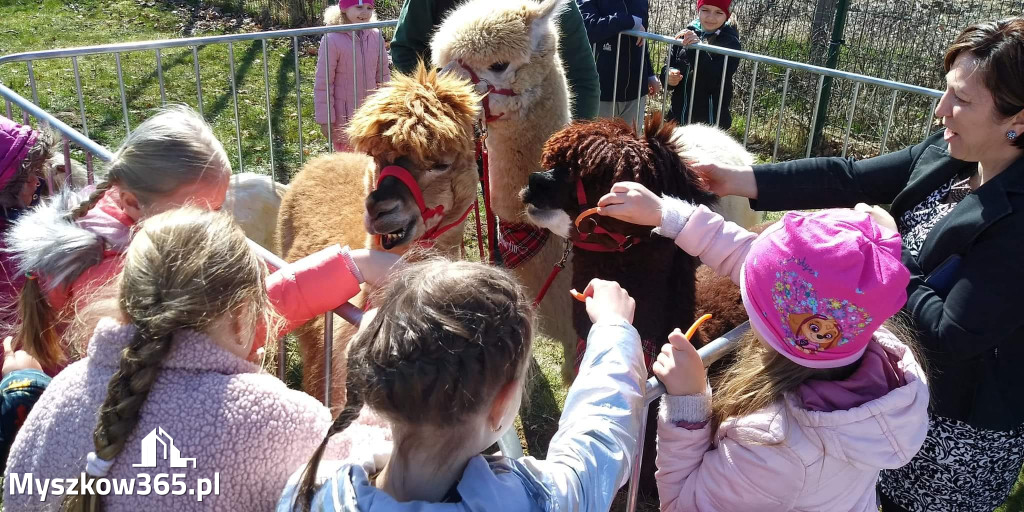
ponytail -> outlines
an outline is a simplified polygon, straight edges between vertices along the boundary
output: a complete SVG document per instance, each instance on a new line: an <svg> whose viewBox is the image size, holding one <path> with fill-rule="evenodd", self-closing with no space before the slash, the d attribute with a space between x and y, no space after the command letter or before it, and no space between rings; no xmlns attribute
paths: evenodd
<svg viewBox="0 0 1024 512"><path fill-rule="evenodd" d="M58 367L65 362L66 356L60 342L60 337L56 331L55 313L48 303L36 276L32 274L27 279L18 298L18 313L21 321L14 334L12 346L14 350L24 350L39 362L43 369Z"/></svg>

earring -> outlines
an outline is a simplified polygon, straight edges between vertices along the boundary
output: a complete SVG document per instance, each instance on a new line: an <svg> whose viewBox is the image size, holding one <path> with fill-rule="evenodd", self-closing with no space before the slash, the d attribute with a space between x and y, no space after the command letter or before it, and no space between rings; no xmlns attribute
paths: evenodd
<svg viewBox="0 0 1024 512"><path fill-rule="evenodd" d="M1015 130L1009 130L1006 134L1006 138L1011 141L1013 141L1017 138L1018 134Z"/></svg>

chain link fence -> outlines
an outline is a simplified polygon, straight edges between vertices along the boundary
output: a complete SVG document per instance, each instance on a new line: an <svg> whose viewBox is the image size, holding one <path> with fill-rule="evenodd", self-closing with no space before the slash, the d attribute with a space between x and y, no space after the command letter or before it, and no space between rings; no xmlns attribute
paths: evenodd
<svg viewBox="0 0 1024 512"><path fill-rule="evenodd" d="M845 29L839 38L837 69L935 89L944 89L943 52L960 31L972 23L1024 14L1024 0L914 0L903 2L869 0L738 0L732 5L745 51L817 65L826 65L838 7L847 4ZM897 94L871 86L858 86L847 81L835 80L822 122L822 141L811 154L865 157L916 143L934 127L932 116L933 104L926 98ZM746 134L753 149L766 158L774 152L775 134L779 133L778 160L805 156L812 130L819 77L792 72L781 111L786 71L766 65L759 69L751 95L752 63L743 61L735 77L735 93L731 107L734 114L733 132L741 138ZM673 35L695 20L695 2L651 0L650 32ZM657 70L664 62L664 48L651 47ZM754 102L749 127L740 112L745 112L749 102ZM842 142L847 129L851 133L848 146ZM886 133L888 116L892 116L892 128Z"/></svg>

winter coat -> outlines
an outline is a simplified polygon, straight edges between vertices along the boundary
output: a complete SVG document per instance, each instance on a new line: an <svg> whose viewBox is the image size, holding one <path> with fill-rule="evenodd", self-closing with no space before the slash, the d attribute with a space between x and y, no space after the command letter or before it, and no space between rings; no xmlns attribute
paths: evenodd
<svg viewBox="0 0 1024 512"><path fill-rule="evenodd" d="M135 223L120 210L112 198L117 190L111 190L83 217L74 223L65 221L67 213L82 199L69 191L48 200L19 218L5 239L22 274L29 268L38 273L50 306L60 312L79 300L88 300L96 290L116 277L122 269L124 252L129 246ZM359 292L359 284L346 267L339 246L335 245L296 262L271 274L266 282L271 303L284 320L278 331L278 336L291 331L317 315L337 307ZM256 335L253 350L259 349L264 338L262 331ZM62 368L46 369L53 376Z"/></svg>
<svg viewBox="0 0 1024 512"><path fill-rule="evenodd" d="M700 52L700 63L696 66L692 65L696 58L696 50L680 46L672 46L669 66L682 72L683 79L677 86L668 88L671 92L671 108L668 119L686 125L689 118L691 122L715 125L719 106L719 93L721 89L721 118L717 126L724 129L730 129L732 122L732 117L729 109L733 94L733 77L740 63L739 58L729 58L724 77L724 91L722 87L722 70L727 56L704 51ZM702 30L698 19L686 28L695 32L704 43L736 50L741 50L738 30L735 25L727 23L714 32L706 32ZM687 101L692 86L695 100L691 120ZM667 70L662 69L662 80L667 88Z"/></svg>
<svg viewBox="0 0 1024 512"><path fill-rule="evenodd" d="M1024 424L1024 373L1024 314L1024 297L1019 290L1024 278L1024 242L1024 154L1001 173L965 197L930 230L917 257L903 250L903 263L911 272L906 310L913 320L930 367L933 414L962 421L978 428L1009 431ZM919 144L889 154L858 161L851 158L819 158L753 166L759 199L750 203L755 210L803 209L851 206L859 202L890 204L893 217L898 220L951 179L977 173L977 164L953 159L940 130Z"/></svg>
<svg viewBox="0 0 1024 512"><path fill-rule="evenodd" d="M550 442L546 459L477 456L471 459L455 487L459 503L399 502L371 484L367 477L383 467L387 459L353 458L340 465L315 494L312 511L410 512L502 512L552 511L607 512L617 492L628 480L630 464L639 446L638 437L645 370L638 334L635 329L623 320L595 324L588 337L588 346L578 376L568 393L559 424L559 429ZM278 506L278 512L291 511L298 475L294 475Z"/></svg>
<svg viewBox="0 0 1024 512"><path fill-rule="evenodd" d="M328 112L334 112L330 117L330 125L346 125L356 108L380 85L390 80L390 73L384 39L376 28L349 32L337 32L324 34L319 47L314 86L314 109L316 123L328 125Z"/></svg>
<svg viewBox="0 0 1024 512"><path fill-rule="evenodd" d="M618 46L619 32L633 29L635 25L634 16L640 17L643 27L649 27L648 0L576 0L583 18L591 45L596 45L595 59L600 80L602 102L618 102L632 101L648 94L648 78L655 76L647 48L636 45L636 38L629 36L622 36L622 46Z"/></svg>
<svg viewBox="0 0 1024 512"><path fill-rule="evenodd" d="M121 453L115 458L107 478L134 481L136 495L104 497L107 512L147 510L204 511L267 511L277 500L290 474L305 464L323 438L332 420L329 410L308 394L286 388L283 382L220 347L204 334L186 330L176 333L170 353L162 362L160 372ZM93 429L111 377L118 371L121 351L131 342L135 328L108 318L99 322L85 359L75 362L54 378L26 420L13 445L5 476L3 503L7 509L23 511L58 510L63 495L48 495L41 501L41 490L33 485L32 493L25 492L24 477L30 472L35 481L58 478L77 479L86 467L86 455L94 450ZM329 450L344 457L363 446L385 443L390 431L373 416L365 413L359 422L334 441ZM219 495L207 495L199 502L196 495L158 495L155 485L159 473L182 474L185 487L196 488L201 478L217 482ZM174 445L167 457L149 437ZM148 450L156 450L155 466L135 467L146 464ZM144 479L155 490L147 496L140 495ZM179 457L185 459L185 466L170 466Z"/></svg>
<svg viewBox="0 0 1024 512"><path fill-rule="evenodd" d="M827 510L878 512L875 487L880 469L895 469L908 463L920 449L927 431L929 394L925 377L911 350L884 328L877 330L853 375L842 381L807 381L771 406L745 416L725 418L712 440L708 423L712 391L701 395L669 396L663 400L658 429L657 479L662 511ZM666 200L660 233L674 238L677 244L716 271L738 283L741 269L755 235L721 217L704 206L697 207L678 201Z"/></svg>
<svg viewBox="0 0 1024 512"><path fill-rule="evenodd" d="M594 119L598 114L600 87L591 48L579 10L574 3L568 2L558 19L559 42L558 47L570 91L572 119ZM400 13L390 49L396 71L408 75L415 71L418 61L422 60L429 66L432 61L429 44L437 27L459 2L452 0L406 0Z"/></svg>

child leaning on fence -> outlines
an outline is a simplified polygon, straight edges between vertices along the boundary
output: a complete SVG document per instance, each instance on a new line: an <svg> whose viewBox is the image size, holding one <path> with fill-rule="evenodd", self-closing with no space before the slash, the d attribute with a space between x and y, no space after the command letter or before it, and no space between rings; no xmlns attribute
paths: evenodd
<svg viewBox="0 0 1024 512"><path fill-rule="evenodd" d="M628 464L637 449L643 378L646 374L638 334L630 324L635 303L617 283L595 280L586 288L587 309L594 323L579 375L568 393L559 425L544 459L479 455L512 427L519 409L530 364L534 320L530 298L507 271L479 263L430 260L403 268L372 301L380 308L364 324L348 348L347 403L305 470L292 478L279 504L278 511L306 510L423 511L459 510L471 512L563 510L608 511L615 493L629 477ZM377 455L322 464L323 447L334 434L345 432L364 404L391 422L394 444L369 450Z"/></svg>
<svg viewBox="0 0 1024 512"><path fill-rule="evenodd" d="M697 64L696 50L680 46L671 46L669 67L662 70L662 77L671 93L671 107L669 118L681 124L690 122L714 125L726 130L731 127L732 117L729 110L733 92L733 78L741 59L729 58L726 66L726 56L703 51ZM697 0L698 18L676 36L685 46L698 42L737 50L741 49L738 27L730 11L731 0ZM693 89L692 119L688 100ZM723 80L723 66L727 67Z"/></svg>
<svg viewBox="0 0 1024 512"><path fill-rule="evenodd" d="M929 395L925 377L912 348L881 325L904 305L910 272L901 264L901 240L892 218L883 210L860 205L857 210L829 210L811 213L790 212L758 237L706 208L655 195L636 183L619 183L598 203L603 214L637 224L658 226L656 232L674 239L681 248L739 284L753 334L741 346L734 362L709 385L700 357L680 332L673 333L652 369L666 387L668 396L662 401L658 431L657 477L662 510L842 510L878 512L875 486L880 470L900 467L910 461L922 445L926 434Z"/></svg>
<svg viewBox="0 0 1024 512"><path fill-rule="evenodd" d="M371 92L390 79L389 61L384 39L378 29L325 33L320 42L314 88L315 119L326 137L329 128L334 149L338 151L351 151L344 128L354 112ZM340 0L338 5L328 7L324 12L324 26L366 23L374 20L374 0Z"/></svg>
<svg viewBox="0 0 1024 512"><path fill-rule="evenodd" d="M70 511L203 510L267 511L276 503L289 475L300 467L319 444L332 421L329 410L307 394L287 388L284 383L247 360L253 346L277 335L262 326L279 324L270 291L280 279L299 281L301 291L286 298L295 302L316 301L309 294L329 288L344 290L343 300L358 293L361 278L375 283L397 260L397 256L380 252L328 249L298 261L268 276L265 267L229 214L182 207L143 220L126 251L120 276L107 288L113 293L90 304L91 314L103 315L89 340L87 357L73 364L56 376L28 417L11 450L5 481L4 505L13 511L58 510L63 503ZM336 457L348 456L352 447L385 442L388 429L370 414L330 448ZM30 473L35 482L71 479L87 481L97 491L74 498L56 493L43 497L39 488L28 494L16 484ZM104 495L101 481L134 482L136 492ZM158 484L162 473L174 474L175 492L161 492ZM200 478L212 484L201 501L184 489L201 490ZM339 250L343 265L325 265Z"/></svg>

